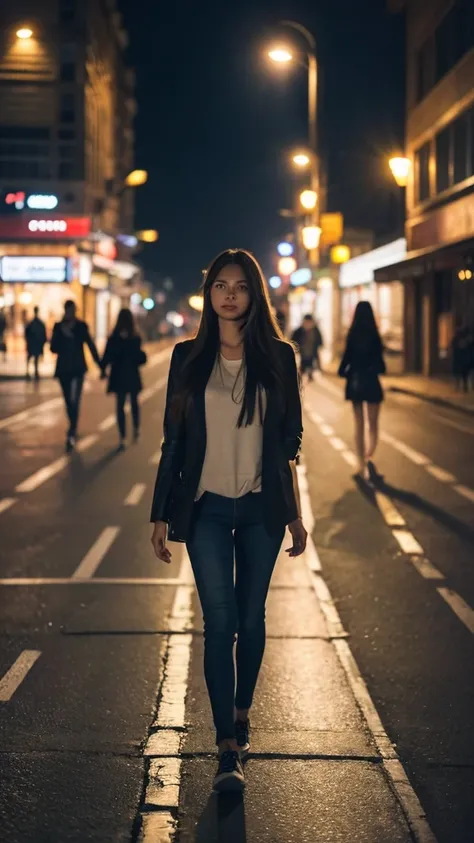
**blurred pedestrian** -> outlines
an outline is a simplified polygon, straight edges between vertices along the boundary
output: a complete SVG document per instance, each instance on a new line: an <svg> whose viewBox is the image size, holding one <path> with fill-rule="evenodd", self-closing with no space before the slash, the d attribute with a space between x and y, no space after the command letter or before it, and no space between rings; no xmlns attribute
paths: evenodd
<svg viewBox="0 0 474 843"><path fill-rule="evenodd" d="M101 364L103 373L110 367L110 372L107 392L116 394L116 406L117 422L120 438L119 450L125 449L126 433L125 402L128 395L130 400L134 432L134 441L138 440L140 428L140 410L137 397L142 389L142 383L139 368L146 363L147 357L141 346L141 337L137 331L132 313L129 308L123 308L119 313L116 324L111 335L108 340Z"/></svg>
<svg viewBox="0 0 474 843"><path fill-rule="evenodd" d="M57 357L55 376L59 381L63 392L69 425L66 442L66 451L72 451L75 445L80 404L84 378L87 368L83 345L87 345L96 364L100 367L101 363L97 349L90 335L89 329L86 323L76 318L76 303L72 300L66 300L64 308L64 315L62 320L54 325L50 349Z"/></svg>
<svg viewBox="0 0 474 843"><path fill-rule="evenodd" d="M322 336L319 328L312 315L308 314L303 319L301 326L293 333L292 340L297 346L300 354L300 373L302 377L307 373L309 382L313 380L314 368L321 369L320 362L320 349L323 344Z"/></svg>
<svg viewBox="0 0 474 843"><path fill-rule="evenodd" d="M3 309L0 312L0 352L2 352L4 356L5 363L7 359L7 347L5 339L5 335L7 327L7 322Z"/></svg>
<svg viewBox="0 0 474 843"><path fill-rule="evenodd" d="M39 380L39 358L43 356L44 350L44 346L47 340L46 329L44 322L39 317L39 309L36 305L34 309L34 317L30 322L26 324L25 331L25 337L27 350L26 379L30 379L29 367L30 361L33 357L34 365L34 374L35 380Z"/></svg>
<svg viewBox="0 0 474 843"><path fill-rule="evenodd" d="M203 611L205 631L204 669L214 720L219 759L214 785L215 790L240 790L245 786L241 757L249 748L249 713L265 646L265 601L287 524L294 540L288 553L292 558L304 552L307 535L301 519L294 461L300 447L302 432L301 408L295 357L291 345L284 341L272 313L265 282L259 265L250 253L242 250L226 250L212 262L205 276L203 312L197 336L175 346L170 368L164 425L164 439L152 505L153 545L157 558L170 563L167 539L186 542ZM236 691L233 650L237 632Z"/></svg>
<svg viewBox="0 0 474 843"><path fill-rule="evenodd" d="M383 356L383 347L371 304L365 300L358 303L348 335L345 351L339 369L339 376L346 378L346 400L352 401L355 424L355 440L360 474L364 477L367 469L375 470L372 461L378 442L378 432L380 407L383 400L383 391L378 377L386 371ZM367 414L368 428L368 442L366 446L365 410Z"/></svg>
<svg viewBox="0 0 474 843"><path fill-rule="evenodd" d="M458 326L452 341L452 369L455 380L456 388L468 393L469 386L470 374L473 367L473 338L468 328L464 326Z"/></svg>

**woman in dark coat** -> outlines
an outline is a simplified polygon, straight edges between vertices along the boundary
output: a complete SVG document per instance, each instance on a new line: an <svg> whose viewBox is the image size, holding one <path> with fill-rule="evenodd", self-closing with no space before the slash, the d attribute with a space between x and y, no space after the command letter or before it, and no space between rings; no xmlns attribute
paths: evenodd
<svg viewBox="0 0 474 843"><path fill-rule="evenodd" d="M141 346L141 338L136 330L132 314L129 309L125 308L120 311L115 328L108 340L101 364L104 377L109 366L110 372L107 393L116 393L117 421L120 437L120 450L125 449L126 429L125 406L126 396L130 396L135 441L139 438L140 414L138 399L138 395L142 389L142 383L139 368L146 363L146 355Z"/></svg>
<svg viewBox="0 0 474 843"><path fill-rule="evenodd" d="M346 347L339 369L339 376L346 379L346 400L352 401L354 413L356 450L359 462L359 472L365 474L367 464L374 455L378 441L378 428L380 408L383 398L383 393L379 378L385 371L382 342L377 327L372 307L368 301L358 302L347 340ZM369 430L368 447L365 442L365 429L364 406L367 410L367 417Z"/></svg>

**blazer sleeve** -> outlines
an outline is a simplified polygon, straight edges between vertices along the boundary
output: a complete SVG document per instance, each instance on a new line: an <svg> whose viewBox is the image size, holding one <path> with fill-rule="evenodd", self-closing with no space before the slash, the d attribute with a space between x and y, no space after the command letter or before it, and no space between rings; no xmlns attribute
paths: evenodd
<svg viewBox="0 0 474 843"><path fill-rule="evenodd" d="M60 329L58 324L56 323L54 326L50 346L51 353L58 354L60 350Z"/></svg>
<svg viewBox="0 0 474 843"><path fill-rule="evenodd" d="M95 344L90 334L89 329L86 323L84 323L84 338L83 340L87 345L95 362L100 369L101 366L101 360Z"/></svg>
<svg viewBox="0 0 474 843"><path fill-rule="evenodd" d="M107 366L111 364L112 360L112 341L110 337L107 341L106 347L103 356L101 360L100 365L104 372Z"/></svg>
<svg viewBox="0 0 474 843"><path fill-rule="evenodd" d="M284 448L286 457L290 461L295 460L301 449L303 430L302 413L299 378L298 376L295 355L292 347L286 344L285 346L286 382L286 407L284 419Z"/></svg>
<svg viewBox="0 0 474 843"><path fill-rule="evenodd" d="M342 378L347 377L348 373L348 369L351 363L351 355L348 346L346 346L338 371L338 376Z"/></svg>
<svg viewBox="0 0 474 843"><path fill-rule="evenodd" d="M167 388L164 421L164 434L161 449L161 457L157 472L152 504L150 522L163 521L169 523L170 519L170 510L172 487L176 469L176 461L181 437L182 423L173 418L171 410L172 400L176 391L182 359L182 355L180 345L176 345L174 349L171 360Z"/></svg>

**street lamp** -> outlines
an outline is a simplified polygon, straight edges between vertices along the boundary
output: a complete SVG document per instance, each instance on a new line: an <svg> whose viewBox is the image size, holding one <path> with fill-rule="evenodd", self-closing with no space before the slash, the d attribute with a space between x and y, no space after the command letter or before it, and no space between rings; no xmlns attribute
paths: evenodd
<svg viewBox="0 0 474 843"><path fill-rule="evenodd" d="M126 176L125 181L125 185L129 187L136 187L141 186L147 182L148 178L148 172L145 170L141 170L137 169L132 171Z"/></svg>
<svg viewBox="0 0 474 843"><path fill-rule="evenodd" d="M18 39L23 40L27 40L29 39L33 36L33 32L31 28L27 27L22 27L16 31L16 35Z"/></svg>
<svg viewBox="0 0 474 843"><path fill-rule="evenodd" d="M300 169L305 169L311 164L311 160L310 156L306 153L297 153L292 156L292 161L294 165Z"/></svg>
<svg viewBox="0 0 474 843"><path fill-rule="evenodd" d="M309 211L313 211L316 207L317 203L317 192L313 190L304 190L300 195L299 199L302 207Z"/></svg>
<svg viewBox="0 0 474 843"><path fill-rule="evenodd" d="M411 162L409 158L400 156L396 156L389 160L389 166L396 182L398 186L403 188L407 186L411 166Z"/></svg>
<svg viewBox="0 0 474 843"><path fill-rule="evenodd" d="M297 268L297 264L296 260L292 257L282 257L278 264L278 269L280 276L289 277Z"/></svg>
<svg viewBox="0 0 474 843"><path fill-rule="evenodd" d="M304 247L309 251L317 249L319 245L322 229L318 226L312 226L305 226L302 230L302 238Z"/></svg>
<svg viewBox="0 0 474 843"><path fill-rule="evenodd" d="M139 241L147 243L152 243L156 242L159 238L158 231L150 229L152 230L142 230L136 232L136 236Z"/></svg>
<svg viewBox="0 0 474 843"><path fill-rule="evenodd" d="M287 64L293 60L293 56L290 50L285 47L276 47L269 51L268 54L272 61L279 64Z"/></svg>

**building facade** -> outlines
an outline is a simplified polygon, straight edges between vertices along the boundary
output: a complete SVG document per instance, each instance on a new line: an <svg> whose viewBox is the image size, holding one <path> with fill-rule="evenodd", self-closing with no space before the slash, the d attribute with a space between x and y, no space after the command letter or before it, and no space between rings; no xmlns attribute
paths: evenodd
<svg viewBox="0 0 474 843"><path fill-rule="evenodd" d="M448 372L451 365L451 342L457 327L474 328L474 3L470 0L390 0L389 7L392 12L404 12L406 17L407 96L406 105L406 154L411 163L410 176L406 191L406 225L407 257L403 262L376 272L374 277L381 282L403 281L405 292L404 324L406 369L427 374Z"/></svg>
<svg viewBox="0 0 474 843"><path fill-rule="evenodd" d="M12 336L20 336L34 306L38 305L49 329L60 315L65 298L74 298L98 339L103 338L139 268L131 260L136 241L133 235L133 192L125 187L126 176L133 168L134 75L123 59L128 40L113 0L45 0L40 4L32 0L19 0L14 4L2 4L0 18L0 298Z"/></svg>

